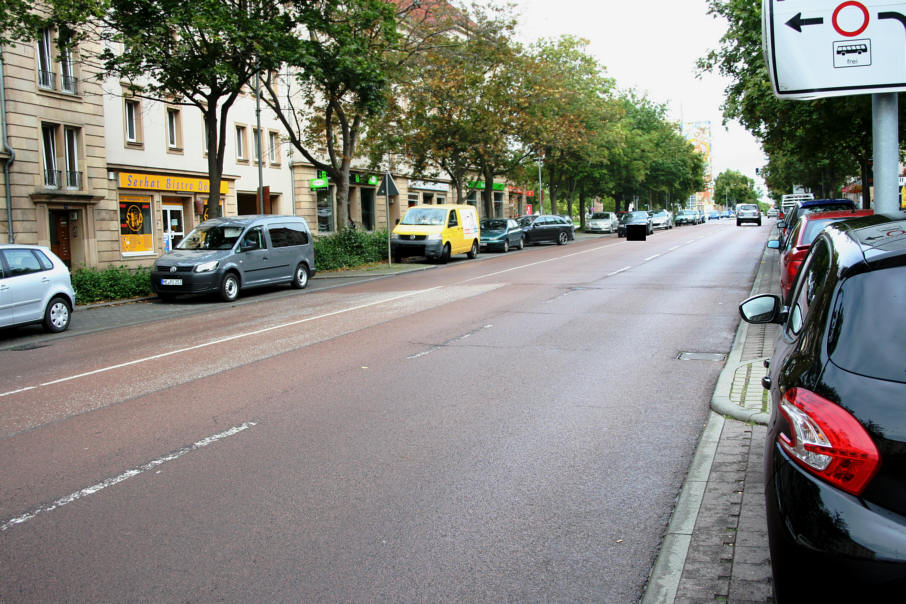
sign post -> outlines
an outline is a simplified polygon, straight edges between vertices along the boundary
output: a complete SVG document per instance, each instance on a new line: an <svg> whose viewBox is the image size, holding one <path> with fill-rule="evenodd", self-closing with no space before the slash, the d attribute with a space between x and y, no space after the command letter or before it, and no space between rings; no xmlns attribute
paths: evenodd
<svg viewBox="0 0 906 604"><path fill-rule="evenodd" d="M775 95L782 99L807 100L826 97L866 94L873 94L873 141L875 176L875 213L901 216L897 184L898 148L898 121L897 92L906 91L906 2L886 0L763 0L763 43L769 72Z"/></svg>

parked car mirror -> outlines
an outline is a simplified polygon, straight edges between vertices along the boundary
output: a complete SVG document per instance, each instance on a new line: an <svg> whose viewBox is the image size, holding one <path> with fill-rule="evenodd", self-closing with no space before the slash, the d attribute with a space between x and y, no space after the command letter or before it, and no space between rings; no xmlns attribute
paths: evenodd
<svg viewBox="0 0 906 604"><path fill-rule="evenodd" d="M781 323L785 320L785 313L779 296L772 294L761 294L752 297L746 300L739 305L739 311L741 316L746 322L754 324Z"/></svg>
<svg viewBox="0 0 906 604"><path fill-rule="evenodd" d="M781 247L779 239L772 239L767 242L767 247L771 249L775 249L779 250Z"/></svg>
<svg viewBox="0 0 906 604"><path fill-rule="evenodd" d="M786 224L785 221L781 220L776 223L776 226L778 229L782 229L786 228Z"/></svg>

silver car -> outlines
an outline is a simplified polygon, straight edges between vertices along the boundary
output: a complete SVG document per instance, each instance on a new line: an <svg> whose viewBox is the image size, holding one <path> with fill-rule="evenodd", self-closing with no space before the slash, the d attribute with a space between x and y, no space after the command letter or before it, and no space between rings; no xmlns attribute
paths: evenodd
<svg viewBox="0 0 906 604"><path fill-rule="evenodd" d="M15 244L1 244L0 249L0 328L37 323L42 323L47 332L62 332L69 327L75 302L75 296L69 269L51 250L43 246Z"/></svg>
<svg viewBox="0 0 906 604"><path fill-rule="evenodd" d="M605 233L612 233L617 231L619 221L615 212L596 212L591 214L586 224L585 232L589 233L594 232Z"/></svg>

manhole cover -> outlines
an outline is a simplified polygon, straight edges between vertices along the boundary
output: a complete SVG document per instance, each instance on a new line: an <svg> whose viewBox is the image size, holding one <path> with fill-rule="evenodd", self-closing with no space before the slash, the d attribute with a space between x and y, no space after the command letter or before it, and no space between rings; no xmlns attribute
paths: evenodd
<svg viewBox="0 0 906 604"><path fill-rule="evenodd" d="M690 352L681 352L677 357L678 360L689 360L712 361L723 361L727 358L725 353Z"/></svg>

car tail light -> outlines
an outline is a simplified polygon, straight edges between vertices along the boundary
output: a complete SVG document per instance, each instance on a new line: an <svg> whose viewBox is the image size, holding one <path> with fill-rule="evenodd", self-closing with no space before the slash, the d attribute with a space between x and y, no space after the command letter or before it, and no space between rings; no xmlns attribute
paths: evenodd
<svg viewBox="0 0 906 604"><path fill-rule="evenodd" d="M868 433L854 417L841 407L808 390L801 388L793 388L784 393L778 408L790 424L792 438L780 432L778 439L780 446L791 458L808 471L847 492L857 496L861 493L880 467L880 458L877 448Z"/></svg>

